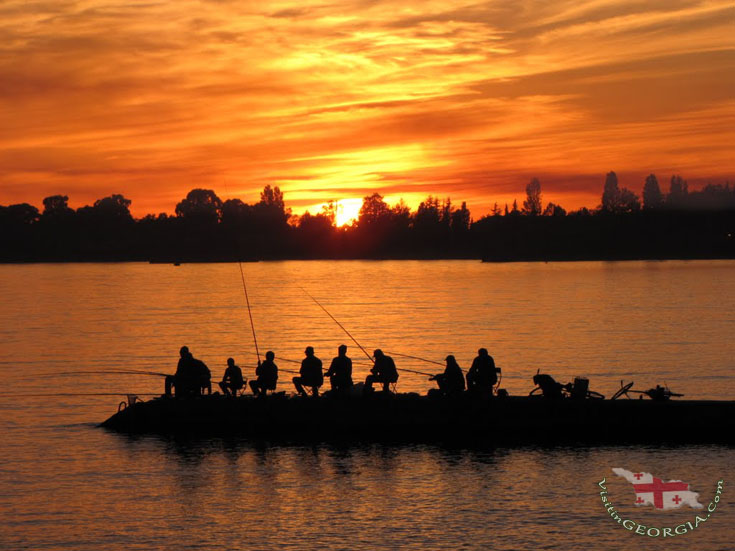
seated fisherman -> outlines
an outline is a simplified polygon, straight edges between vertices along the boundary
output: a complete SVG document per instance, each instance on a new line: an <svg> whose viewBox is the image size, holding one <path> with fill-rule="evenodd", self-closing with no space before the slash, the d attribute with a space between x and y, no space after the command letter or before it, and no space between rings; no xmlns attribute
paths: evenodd
<svg viewBox="0 0 735 551"><path fill-rule="evenodd" d="M465 379L461 368L453 355L446 356L446 367L443 373L432 376L429 380L435 380L442 394L449 395L460 393L465 390Z"/></svg>
<svg viewBox="0 0 735 551"><path fill-rule="evenodd" d="M208 389L208 393L211 393L211 375L205 363L193 357L187 346L183 346L180 350L180 358L178 362L176 373L174 376L167 376L165 380L165 392L167 396L171 396L171 386L175 387L175 396L193 396L200 395L204 388Z"/></svg>
<svg viewBox="0 0 735 551"><path fill-rule="evenodd" d="M255 373L257 379L249 381L249 385L253 393L257 396L265 396L268 390L274 391L276 389L278 377L278 368L274 361L275 355L273 351L268 351L263 362L258 364Z"/></svg>
<svg viewBox="0 0 735 551"><path fill-rule="evenodd" d="M338 349L338 356L333 358L328 371L325 375L330 378L331 389L336 392L343 393L348 391L353 386L352 373L352 360L346 356L347 346L343 344Z"/></svg>
<svg viewBox="0 0 735 551"><path fill-rule="evenodd" d="M481 347L478 351L478 355L473 361L467 375L467 384L468 390L479 393L492 395L493 389L498 380L497 371L493 357L489 355L488 350Z"/></svg>
<svg viewBox="0 0 735 551"><path fill-rule="evenodd" d="M540 374L538 373L533 376L533 382L536 386L528 395L533 395L540 390L541 390L543 397L549 399L562 399L563 395L562 390L566 387L553 379L553 377L547 374Z"/></svg>
<svg viewBox="0 0 735 551"><path fill-rule="evenodd" d="M382 383L384 392L389 392L389 384L397 382L398 378L398 374L397 369L393 360L390 356L386 356L380 349L376 349L373 356L374 360L374 364L371 370L371 374L366 377L365 384L365 392L373 392L373 383Z"/></svg>
<svg viewBox="0 0 735 551"><path fill-rule="evenodd" d="M221 382L219 382L219 386L225 395L229 395L236 396L238 391L244 386L244 382L242 372L239 366L235 365L233 358L227 358L227 367L225 371Z"/></svg>
<svg viewBox="0 0 735 551"><path fill-rule="evenodd" d="M313 396L317 398L319 389L323 383L323 378L322 363L320 359L315 356L313 347L309 346L305 349L305 357L302 361L300 371L300 376L292 379L298 393L303 396L307 396L307 393L303 387L311 387Z"/></svg>

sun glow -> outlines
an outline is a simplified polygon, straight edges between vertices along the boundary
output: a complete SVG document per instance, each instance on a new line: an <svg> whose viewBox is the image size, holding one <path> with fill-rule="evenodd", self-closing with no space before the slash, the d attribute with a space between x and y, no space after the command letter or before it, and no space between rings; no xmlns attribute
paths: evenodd
<svg viewBox="0 0 735 551"><path fill-rule="evenodd" d="M336 202L336 210L335 225L339 227L350 224L358 218L360 209L362 205L362 199L358 198L352 198L348 199L343 199Z"/></svg>

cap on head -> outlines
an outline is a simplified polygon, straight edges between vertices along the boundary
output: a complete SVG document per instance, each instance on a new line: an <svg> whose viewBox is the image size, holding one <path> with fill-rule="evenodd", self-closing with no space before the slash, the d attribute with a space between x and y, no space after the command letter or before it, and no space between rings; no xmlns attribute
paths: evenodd
<svg viewBox="0 0 735 551"><path fill-rule="evenodd" d="M314 348L311 346L307 346L305 350L305 354L308 356L310 356L314 354Z"/></svg>
<svg viewBox="0 0 735 551"><path fill-rule="evenodd" d="M227 360L227 364L229 365L233 365L234 363L234 359L232 358L228 358Z"/></svg>
<svg viewBox="0 0 735 551"><path fill-rule="evenodd" d="M185 355L189 354L189 350L187 346L182 346L180 350L180 355L184 356Z"/></svg>
<svg viewBox="0 0 735 551"><path fill-rule="evenodd" d="M268 351L265 356L267 360L271 360L272 361L275 357L275 355L273 351Z"/></svg>
<svg viewBox="0 0 735 551"><path fill-rule="evenodd" d="M375 349L373 355L375 357L379 357L383 356L383 354L382 350L378 349Z"/></svg>
<svg viewBox="0 0 735 551"><path fill-rule="evenodd" d="M483 356L487 356L488 354L488 350L485 348L480 348L478 351L478 355Z"/></svg>

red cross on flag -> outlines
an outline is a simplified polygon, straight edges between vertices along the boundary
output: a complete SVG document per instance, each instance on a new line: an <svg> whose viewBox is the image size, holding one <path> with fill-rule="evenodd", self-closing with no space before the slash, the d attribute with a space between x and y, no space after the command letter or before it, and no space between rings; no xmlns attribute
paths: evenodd
<svg viewBox="0 0 735 551"><path fill-rule="evenodd" d="M676 480L665 482L649 473L643 472L633 472L620 468L612 468L615 474L624 478L633 485L636 496L635 506L653 505L657 509L665 510L679 508L685 504L698 509L704 506L698 502L698 493L689 490L689 484Z"/></svg>

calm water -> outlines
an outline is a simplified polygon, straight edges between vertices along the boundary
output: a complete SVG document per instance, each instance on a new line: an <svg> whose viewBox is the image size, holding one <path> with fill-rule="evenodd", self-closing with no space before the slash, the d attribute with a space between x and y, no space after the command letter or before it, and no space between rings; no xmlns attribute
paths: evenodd
<svg viewBox="0 0 735 551"><path fill-rule="evenodd" d="M172 373L180 346L185 344L220 377L227 357L233 355L248 377L253 373L254 352L238 265L79 264L0 266L0 371L4 383L0 398L0 549L305 549L323 547L338 549L408 549L669 548L734 549L735 493L727 485L734 479L735 450L719 447L457 449L438 446L288 446L238 440L179 441L155 437L129 438L99 430L94 426L114 412L122 396L75 396L79 393L160 393L160 377L67 372L131 368ZM292 369L308 344L325 360L344 342L356 360L362 356L346 336L299 288L306 288L367 347L439 360L451 352L466 369L478 347L485 345L503 368L503 386L512 394L527 394L537 368L565 382L577 375L589 376L592 388L609 396L624 379L643 389L662 382L692 398L735 398L735 262L691 262L492 264L473 262L354 262L262 262L244 265L261 353L273 348L281 368ZM725 478L725 496L713 518L690 534L663 541L636 537L612 522L600 504L595 483L617 466L690 482L705 504L711 499L718 479ZM611 498L623 514L650 526L672 526L695 518L693 509L663 513L635 508L629 483L619 479L610 481ZM402 372L398 391L425 391L430 384L425 377ZM395 356L399 367L432 372L440 367ZM354 368L358 377L368 371L364 357Z"/></svg>

